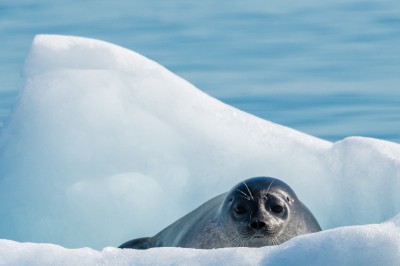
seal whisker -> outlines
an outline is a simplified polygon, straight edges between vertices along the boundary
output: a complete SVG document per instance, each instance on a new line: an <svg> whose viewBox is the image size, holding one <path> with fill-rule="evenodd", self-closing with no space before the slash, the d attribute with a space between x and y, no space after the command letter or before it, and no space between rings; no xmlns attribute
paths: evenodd
<svg viewBox="0 0 400 266"><path fill-rule="evenodd" d="M275 237L279 245L280 244L281 244L285 242L290 239L291 239L291 236L288 235L283 233L284 234L280 234Z"/></svg>
<svg viewBox="0 0 400 266"><path fill-rule="evenodd" d="M244 241L245 242L242 237L241 238L239 234L238 236L235 236L232 240L232 246L237 247L239 247L243 246Z"/></svg>
<svg viewBox="0 0 400 266"><path fill-rule="evenodd" d="M236 238L237 247L243 247L243 243L244 243L243 239L242 239L238 237L239 238Z"/></svg>
<svg viewBox="0 0 400 266"><path fill-rule="evenodd" d="M234 243L236 244L233 244L237 247L240 247L241 245L241 239L237 237L236 239L235 237Z"/></svg>
<svg viewBox="0 0 400 266"><path fill-rule="evenodd" d="M247 227L243 227L240 231L240 235L241 235L245 237L249 237L247 238L251 237L254 233L252 229L251 229L246 226Z"/></svg>
<svg viewBox="0 0 400 266"><path fill-rule="evenodd" d="M246 199L246 200L250 200L250 198L242 195L238 195L240 196Z"/></svg>
<svg viewBox="0 0 400 266"><path fill-rule="evenodd" d="M250 198L254 200L254 198L249 188L245 182L244 180L243 183L246 187L249 193L250 197Z"/></svg>
<svg viewBox="0 0 400 266"><path fill-rule="evenodd" d="M251 199L247 194L240 190L236 188L236 190L244 195L246 199L250 200Z"/></svg>
<svg viewBox="0 0 400 266"><path fill-rule="evenodd" d="M266 192L266 195L268 195L269 190L272 184L274 183L275 179L273 179L269 185Z"/></svg>
<svg viewBox="0 0 400 266"><path fill-rule="evenodd" d="M283 242L285 242L293 237L287 234L282 234L282 238Z"/></svg>

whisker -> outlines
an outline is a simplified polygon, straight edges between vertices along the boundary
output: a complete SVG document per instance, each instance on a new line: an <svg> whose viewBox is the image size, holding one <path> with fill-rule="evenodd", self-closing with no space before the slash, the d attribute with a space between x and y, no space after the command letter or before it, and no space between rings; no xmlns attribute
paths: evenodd
<svg viewBox="0 0 400 266"><path fill-rule="evenodd" d="M249 188L245 182L244 180L243 183L246 187L248 191L251 198L252 199L254 200L254 198Z"/></svg>
<svg viewBox="0 0 400 266"><path fill-rule="evenodd" d="M242 195L238 195L247 200L250 200L250 198Z"/></svg>
<svg viewBox="0 0 400 266"><path fill-rule="evenodd" d="M266 194L268 194L270 188L273 183L274 183L275 179L273 180L272 180L269 186L268 186Z"/></svg>
<svg viewBox="0 0 400 266"><path fill-rule="evenodd" d="M247 194L242 191L238 189L235 189L239 192L242 193L247 200L250 200L251 199Z"/></svg>

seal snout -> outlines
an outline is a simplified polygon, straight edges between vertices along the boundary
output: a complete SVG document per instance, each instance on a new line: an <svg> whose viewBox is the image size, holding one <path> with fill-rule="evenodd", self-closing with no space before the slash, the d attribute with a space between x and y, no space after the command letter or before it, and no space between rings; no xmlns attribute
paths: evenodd
<svg viewBox="0 0 400 266"><path fill-rule="evenodd" d="M267 225L264 221L256 220L251 222L250 222L249 226L253 229L257 230L261 230L267 227Z"/></svg>

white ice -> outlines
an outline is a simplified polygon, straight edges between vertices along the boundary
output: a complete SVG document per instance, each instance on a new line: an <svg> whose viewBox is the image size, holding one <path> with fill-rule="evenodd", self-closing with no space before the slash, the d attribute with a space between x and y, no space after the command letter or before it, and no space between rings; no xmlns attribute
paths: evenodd
<svg viewBox="0 0 400 266"><path fill-rule="evenodd" d="M334 144L261 119L224 104L202 92L156 63L132 51L101 41L76 37L42 35L35 38L24 71L25 84L13 111L0 134L0 238L24 242L54 243L63 247L47 244L25 244L6 240L0 241L0 264L4 262L17 265L30 260L40 265L56 262L89 264L121 262L160 263L172 264L192 260L204 263L230 262L252 264L271 262L284 265L293 261L309 265L321 263L335 266L339 262L360 264L376 262L376 256L388 265L393 265L400 260L400 218L390 219L400 212L400 144L361 137L350 137ZM153 235L181 216L217 194L225 192L242 179L261 175L277 177L287 182L315 215L324 229L337 228L310 235L296 238L281 246L258 249L230 249L205 251L176 249L158 249L146 251L125 251L105 247L116 246L132 238ZM90 249L66 249L83 247L105 249L101 252ZM354 225L362 226L335 228Z"/></svg>

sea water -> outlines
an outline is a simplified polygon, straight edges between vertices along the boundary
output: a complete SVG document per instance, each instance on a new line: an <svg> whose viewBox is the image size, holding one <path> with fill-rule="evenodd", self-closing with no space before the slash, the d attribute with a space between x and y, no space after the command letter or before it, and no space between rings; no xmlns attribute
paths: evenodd
<svg viewBox="0 0 400 266"><path fill-rule="evenodd" d="M358 135L400 142L400 44L400 2L392 0L368 1L298 1L268 2L259 0L201 1L171 0L123 1L77 0L61 1L39 0L1 0L0 5L0 122L4 123L15 102L18 90L23 86L22 68L32 40L36 34L58 34L83 36L105 40L138 52L158 62L195 85L202 90L226 103L271 121L288 126L332 142L348 136Z"/></svg>

